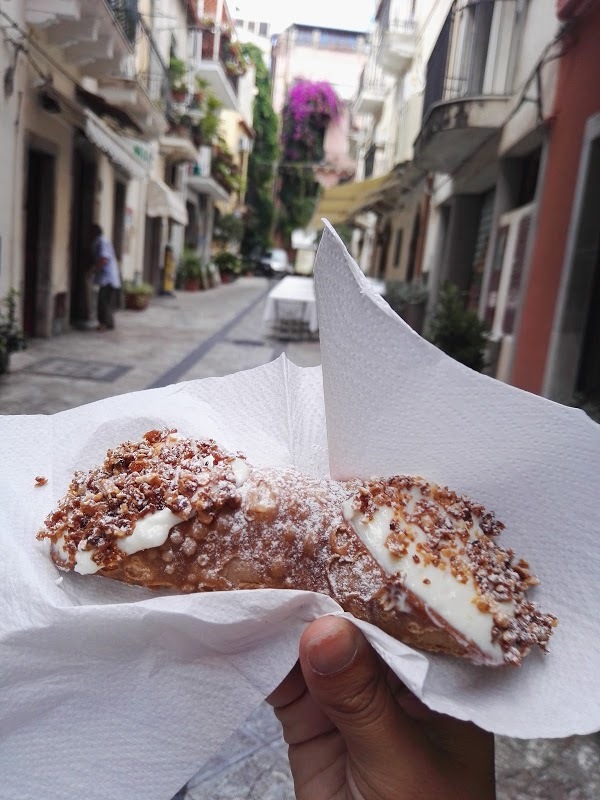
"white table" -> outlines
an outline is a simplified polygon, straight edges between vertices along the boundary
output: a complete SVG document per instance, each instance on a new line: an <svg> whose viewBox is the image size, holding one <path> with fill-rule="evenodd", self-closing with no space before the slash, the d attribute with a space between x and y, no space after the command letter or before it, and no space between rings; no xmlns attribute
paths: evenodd
<svg viewBox="0 0 600 800"><path fill-rule="evenodd" d="M286 337L301 338L303 333L312 335L318 331L318 323L313 278L294 276L285 276L273 289L268 296L263 317L264 324L270 328L275 335Z"/></svg>

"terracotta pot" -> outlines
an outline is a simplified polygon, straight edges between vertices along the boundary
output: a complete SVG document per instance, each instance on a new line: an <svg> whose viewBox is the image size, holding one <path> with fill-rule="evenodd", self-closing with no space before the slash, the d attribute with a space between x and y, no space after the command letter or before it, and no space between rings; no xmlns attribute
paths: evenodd
<svg viewBox="0 0 600 800"><path fill-rule="evenodd" d="M187 291L198 291L200 288L200 279L186 279L184 282L184 289Z"/></svg>
<svg viewBox="0 0 600 800"><path fill-rule="evenodd" d="M144 310L148 307L150 300L150 294L130 293L125 293L125 307L126 309L139 311Z"/></svg>

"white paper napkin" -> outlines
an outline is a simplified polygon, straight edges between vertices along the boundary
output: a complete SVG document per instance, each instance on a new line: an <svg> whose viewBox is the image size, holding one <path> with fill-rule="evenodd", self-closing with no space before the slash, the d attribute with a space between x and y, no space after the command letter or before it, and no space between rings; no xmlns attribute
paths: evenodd
<svg viewBox="0 0 600 800"><path fill-rule="evenodd" d="M61 582L44 545L33 535L67 487L74 469L87 469L102 460L107 448L156 426L172 425L186 435L213 436L226 448L245 451L255 464L294 465L316 476L328 473L328 456L335 477L416 472L469 494L496 511L508 525L504 540L529 560L545 584L535 592L542 605L561 618L548 658L533 655L520 670L490 670L412 651L369 625L357 622L383 657L427 704L503 734L526 737L582 734L598 728L600 691L593 671L598 662L597 529L600 465L600 429L580 414L473 374L417 338L370 289L333 232L324 232L316 272L325 394L319 369L302 370L284 359L252 371L117 397L49 417L0 417L3 469L0 484L0 688L0 731L1 797L54 800L83 796L95 800L168 800L284 677L296 660L298 641L306 622L326 613L343 613L332 599L304 592L258 591L167 597L100 578L68 574ZM37 474L50 478L46 487L34 487Z"/></svg>

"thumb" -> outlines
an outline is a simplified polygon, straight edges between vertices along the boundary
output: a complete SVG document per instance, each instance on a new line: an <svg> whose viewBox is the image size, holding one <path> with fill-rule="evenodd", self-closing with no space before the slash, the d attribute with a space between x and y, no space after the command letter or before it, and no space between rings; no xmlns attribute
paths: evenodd
<svg viewBox="0 0 600 800"><path fill-rule="evenodd" d="M305 630L300 643L300 662L307 687L312 697L339 731L345 742L355 779L382 797L413 796L406 790L420 778L422 789L423 773L431 762L431 745L414 721L405 714L395 700L388 684L384 666L361 632L345 618L329 616L316 620ZM393 795L394 787L402 789Z"/></svg>

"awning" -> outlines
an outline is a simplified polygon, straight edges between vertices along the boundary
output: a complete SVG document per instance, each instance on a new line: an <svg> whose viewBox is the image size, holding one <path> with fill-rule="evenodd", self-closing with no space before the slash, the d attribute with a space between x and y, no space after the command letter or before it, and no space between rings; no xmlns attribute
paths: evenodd
<svg viewBox="0 0 600 800"><path fill-rule="evenodd" d="M85 121L85 131L87 138L100 149L116 164L121 167L133 178L142 179L148 175L149 164L137 159L133 152L133 145L130 152L126 145L131 142L126 137L120 136L116 133L94 113L88 109L84 109Z"/></svg>
<svg viewBox="0 0 600 800"><path fill-rule="evenodd" d="M386 184L390 181L392 173L380 177L368 179L360 182L345 183L324 191L319 200L311 221L308 227L312 229L320 229L323 225L320 219L325 218L333 224L338 224L348 221L358 214L367 209L371 203L374 203Z"/></svg>
<svg viewBox="0 0 600 800"><path fill-rule="evenodd" d="M179 163L188 162L195 163L198 158L198 150L190 139L184 136L167 135L160 138L159 146L160 148L160 153L173 163Z"/></svg>
<svg viewBox="0 0 600 800"><path fill-rule="evenodd" d="M147 200L147 216L152 217L164 217L169 218L184 226L188 224L188 215L185 202L162 181L155 178L151 178L148 183Z"/></svg>

